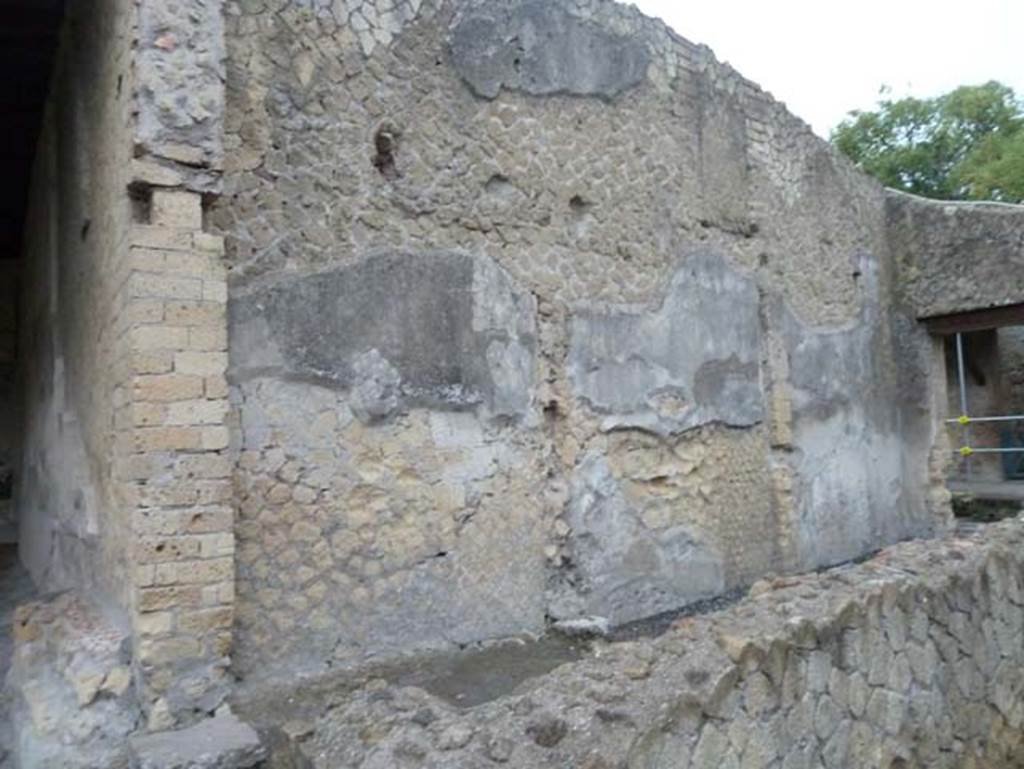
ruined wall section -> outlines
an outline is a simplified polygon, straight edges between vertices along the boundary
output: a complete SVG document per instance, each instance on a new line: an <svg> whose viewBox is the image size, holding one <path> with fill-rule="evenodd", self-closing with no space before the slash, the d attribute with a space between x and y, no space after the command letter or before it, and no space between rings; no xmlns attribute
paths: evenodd
<svg viewBox="0 0 1024 769"><path fill-rule="evenodd" d="M886 197L887 223L894 256L899 269L903 293L920 318L989 308L1018 303L1024 287L1024 206L995 203L960 203L932 201L889 190Z"/></svg>
<svg viewBox="0 0 1024 769"><path fill-rule="evenodd" d="M563 666L510 695L473 708L458 707L418 689L374 681L328 711L296 743L297 751L317 769L342 765L354 767L400 766L403 762L441 768L499 765L529 769L574 766L602 769L624 766L652 769L708 769L712 767L766 767L848 769L1017 767L1024 744L1024 680L1020 634L1024 624L1024 529L1019 519L943 540L899 544L864 563L806 576L757 582L745 600L721 612L683 619L658 639L605 645L590 658Z"/></svg>
<svg viewBox="0 0 1024 769"><path fill-rule="evenodd" d="M123 449L127 455L126 475L133 492L134 573L133 649L137 687L150 730L164 729L202 718L216 709L227 692L234 594L234 515L229 448L227 381L226 279L222 239L205 231L205 208L219 190L222 155L223 87L223 18L221 2L140 0L137 5L133 90L135 114L131 192L138 202L129 251L132 276L124 291L132 306L132 325L128 334L132 358L132 377L124 411Z"/></svg>
<svg viewBox="0 0 1024 769"><path fill-rule="evenodd" d="M224 82L224 28L223 3L218 0L189 0L173 3L137 0L137 32L138 45L134 71L136 118L134 141L136 154L167 170L163 176L152 176L145 181L162 186L184 186L196 191L215 192L219 189L219 173L223 158Z"/></svg>
<svg viewBox="0 0 1024 769"><path fill-rule="evenodd" d="M206 85L218 79L221 65L220 4L94 0L69 9L39 149L28 221L20 328L25 446L17 493L23 558L44 589L78 588L90 600L115 609L130 632L134 688L151 729L165 728L212 712L225 696L233 595L233 515L227 450L226 297L222 239L203 232L203 201L217 189L221 104Z"/></svg>
<svg viewBox="0 0 1024 769"><path fill-rule="evenodd" d="M933 348L894 304L881 191L753 84L634 9L607 2L327 2L252 2L229 9L224 194L210 215L228 241L232 385L241 428L237 655L242 673L295 664L313 668L406 649L542 629L545 620L595 612L621 622L721 592L765 573L845 560L890 540L933 531L946 513L930 499L929 449L936 436L928 387Z"/></svg>

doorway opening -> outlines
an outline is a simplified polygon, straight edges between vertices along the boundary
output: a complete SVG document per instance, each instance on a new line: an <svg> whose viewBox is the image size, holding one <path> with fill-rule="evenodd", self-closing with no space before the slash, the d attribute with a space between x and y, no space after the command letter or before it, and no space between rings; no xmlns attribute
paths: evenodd
<svg viewBox="0 0 1024 769"><path fill-rule="evenodd" d="M1024 304L995 309L934 318L927 321L931 331L944 337L948 400L946 424L953 453L947 485L954 496L954 509L958 514L978 518L996 518L1019 512L1024 504Z"/></svg>

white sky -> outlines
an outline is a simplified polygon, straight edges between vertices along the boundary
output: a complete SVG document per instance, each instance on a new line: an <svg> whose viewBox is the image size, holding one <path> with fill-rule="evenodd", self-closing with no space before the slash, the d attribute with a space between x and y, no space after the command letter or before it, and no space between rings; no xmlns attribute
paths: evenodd
<svg viewBox="0 0 1024 769"><path fill-rule="evenodd" d="M852 109L874 108L881 84L892 86L894 96L933 96L961 85L1000 80L1024 96L1024 0L805 0L630 0L646 14L660 17L686 39L712 47L718 59L726 62L768 91L824 136Z"/></svg>

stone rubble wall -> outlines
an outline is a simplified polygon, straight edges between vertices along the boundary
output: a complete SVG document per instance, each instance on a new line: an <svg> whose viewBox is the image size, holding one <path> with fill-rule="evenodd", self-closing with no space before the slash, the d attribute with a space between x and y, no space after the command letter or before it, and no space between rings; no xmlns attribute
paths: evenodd
<svg viewBox="0 0 1024 769"><path fill-rule="evenodd" d="M796 769L1005 768L1022 766L1024 742L1024 520L1015 519L938 540L908 542L887 548L866 562L799 577L758 582L743 601L719 613L685 619L657 639L599 646L588 657L526 684L513 695L469 709L458 709L418 689L398 687L379 679L340 699L317 721L284 724L302 758L317 768L452 767L579 767L589 769L698 769L748 767Z"/></svg>
<svg viewBox="0 0 1024 769"><path fill-rule="evenodd" d="M897 301L885 227L884 193L750 81L632 8L603 0L545 2L248 0L225 4L226 80L223 194L210 209L210 226L226 237L232 395L238 426L235 668L242 676L288 675L544 629L546 621L595 614L620 622L666 610L777 573L841 562L903 537L941 532L949 521L944 483L945 435L935 423L945 398L939 351Z"/></svg>
<svg viewBox="0 0 1024 769"><path fill-rule="evenodd" d="M218 192L223 157L224 83L224 53L223 2L219 0L185 0L169 3L158 0L136 0L136 25L134 30L137 49L133 64L135 117L134 136L135 155L149 162L157 175L145 181L160 186L180 186L211 193Z"/></svg>

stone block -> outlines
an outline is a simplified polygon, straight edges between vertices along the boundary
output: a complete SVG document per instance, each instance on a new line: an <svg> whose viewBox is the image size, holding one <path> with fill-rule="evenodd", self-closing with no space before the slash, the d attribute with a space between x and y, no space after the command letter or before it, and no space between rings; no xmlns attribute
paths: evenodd
<svg viewBox="0 0 1024 769"><path fill-rule="evenodd" d="M188 347L189 332L188 328L160 325L150 325L134 329L131 333L132 344L135 349L140 351L169 350L180 350Z"/></svg>
<svg viewBox="0 0 1024 769"><path fill-rule="evenodd" d="M166 408L166 425L218 425L223 423L228 410L228 403L223 400L216 400L194 399L196 400L180 401L168 404Z"/></svg>
<svg viewBox="0 0 1024 769"><path fill-rule="evenodd" d="M158 226L136 224L131 229L131 245L146 249L159 249L171 251L190 251L194 248L192 234L186 231L176 230Z"/></svg>
<svg viewBox="0 0 1024 769"><path fill-rule="evenodd" d="M202 210L201 197L197 193L178 190L165 190L157 189L152 192L151 203L151 224L171 229L186 230L202 230Z"/></svg>
<svg viewBox="0 0 1024 769"><path fill-rule="evenodd" d="M137 272L131 278L129 290L131 296L170 299L203 300L203 281L198 278L165 275L157 273L149 273Z"/></svg>
<svg viewBox="0 0 1024 769"><path fill-rule="evenodd" d="M592 21L575 15L559 4L533 0L508 6L482 6L458 20L451 34L450 46L454 68L477 95L493 100L504 87L533 95L569 94L610 99L645 81L650 54L641 40L615 34ZM533 30L544 30L540 36Z"/></svg>
<svg viewBox="0 0 1024 769"><path fill-rule="evenodd" d="M266 752L255 729L230 713L219 713L215 716L185 729L131 737L131 769L250 769L266 758Z"/></svg>
<svg viewBox="0 0 1024 769"><path fill-rule="evenodd" d="M174 361L175 371L180 374L207 377L223 374L227 368L227 354L223 352L205 352L188 351L176 353ZM187 346L187 340L181 347Z"/></svg>
<svg viewBox="0 0 1024 769"><path fill-rule="evenodd" d="M165 375L139 376L133 380L133 398L137 401L153 401L160 402L179 401L199 398L203 395L204 387L204 381L202 377L177 373Z"/></svg>

